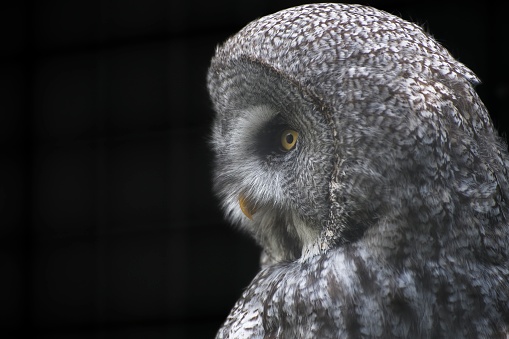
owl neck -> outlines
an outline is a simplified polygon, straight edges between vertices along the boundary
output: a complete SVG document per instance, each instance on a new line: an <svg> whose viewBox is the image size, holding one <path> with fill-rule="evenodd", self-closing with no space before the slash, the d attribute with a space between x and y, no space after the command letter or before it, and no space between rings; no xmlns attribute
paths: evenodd
<svg viewBox="0 0 509 339"><path fill-rule="evenodd" d="M474 171L463 171L464 164L456 164L452 161L446 164L438 171L417 161L413 162L411 168L389 169L385 172L375 172L382 167L375 164L371 167L361 160L335 166L344 170L333 174L335 182L354 182L353 186L347 187L339 185L331 188L331 214L326 226L320 235L319 244L324 250L347 246L353 243L364 242L384 256L391 257L392 262L411 260L422 257L423 262L431 260L440 261L444 258L461 258L462 262L479 263L486 265L509 264L509 224L506 218L509 214L506 194L508 185L503 168L485 164ZM431 155L425 155L422 159L429 159Z"/></svg>

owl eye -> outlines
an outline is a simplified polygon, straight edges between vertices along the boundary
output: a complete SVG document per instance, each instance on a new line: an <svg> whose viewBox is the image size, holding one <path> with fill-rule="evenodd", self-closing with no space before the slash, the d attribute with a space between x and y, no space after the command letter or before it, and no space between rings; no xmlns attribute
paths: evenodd
<svg viewBox="0 0 509 339"><path fill-rule="evenodd" d="M285 129L281 135L281 145L284 150L289 151L294 148L297 141L298 135L299 135L297 131L289 129Z"/></svg>
<svg viewBox="0 0 509 339"><path fill-rule="evenodd" d="M258 155L265 159L270 159L271 162L277 161L285 153L290 151L295 148L299 134L296 130L291 127L279 116L268 122L258 130L253 150L254 149Z"/></svg>

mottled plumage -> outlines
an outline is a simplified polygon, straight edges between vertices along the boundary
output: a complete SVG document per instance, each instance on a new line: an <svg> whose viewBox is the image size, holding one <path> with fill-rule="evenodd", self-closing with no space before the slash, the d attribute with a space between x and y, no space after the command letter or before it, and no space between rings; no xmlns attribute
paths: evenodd
<svg viewBox="0 0 509 339"><path fill-rule="evenodd" d="M254 236L263 250L262 268L237 303L216 337L220 338L357 338L361 337L440 338L505 338L509 324L509 205L508 156L505 143L497 136L485 107L474 90L478 81L474 73L455 59L418 26L384 12L360 5L314 4L287 9L252 22L217 49L208 74L208 86L217 115L213 129L213 145L215 153L215 189L230 220Z"/></svg>

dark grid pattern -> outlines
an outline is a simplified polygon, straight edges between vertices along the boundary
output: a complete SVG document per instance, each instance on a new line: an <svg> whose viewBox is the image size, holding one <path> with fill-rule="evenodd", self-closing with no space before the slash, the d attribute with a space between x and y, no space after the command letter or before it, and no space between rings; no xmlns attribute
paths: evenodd
<svg viewBox="0 0 509 339"><path fill-rule="evenodd" d="M304 2L292 1L235 1L203 2L100 0L74 1L57 0L53 1L20 1L4 4L0 9L0 173L0 319L0 337L63 338L210 338L257 269L257 250L252 241L226 226L211 192L210 172L211 158L207 142L212 115L205 88L206 69L215 45L254 18ZM501 8L443 1L435 4L386 0L381 8L426 25L449 48L479 75L485 83L479 90L499 129L505 133L509 75L504 52L509 30Z"/></svg>

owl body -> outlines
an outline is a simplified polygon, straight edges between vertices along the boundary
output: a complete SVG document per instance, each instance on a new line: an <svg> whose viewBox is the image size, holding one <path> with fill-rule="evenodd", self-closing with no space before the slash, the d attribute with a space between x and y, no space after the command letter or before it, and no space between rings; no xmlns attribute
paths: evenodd
<svg viewBox="0 0 509 339"><path fill-rule="evenodd" d="M509 255L508 156L505 145L498 137L484 106L473 88L479 82L474 73L456 60L418 26L376 9L359 5L315 4L288 9L252 22L218 48L209 69L208 86L217 115L213 127L213 147L216 154L214 186L228 218L255 238L262 248L262 268L232 310L217 338L353 338L366 337L443 338L505 337L509 323Z"/></svg>

